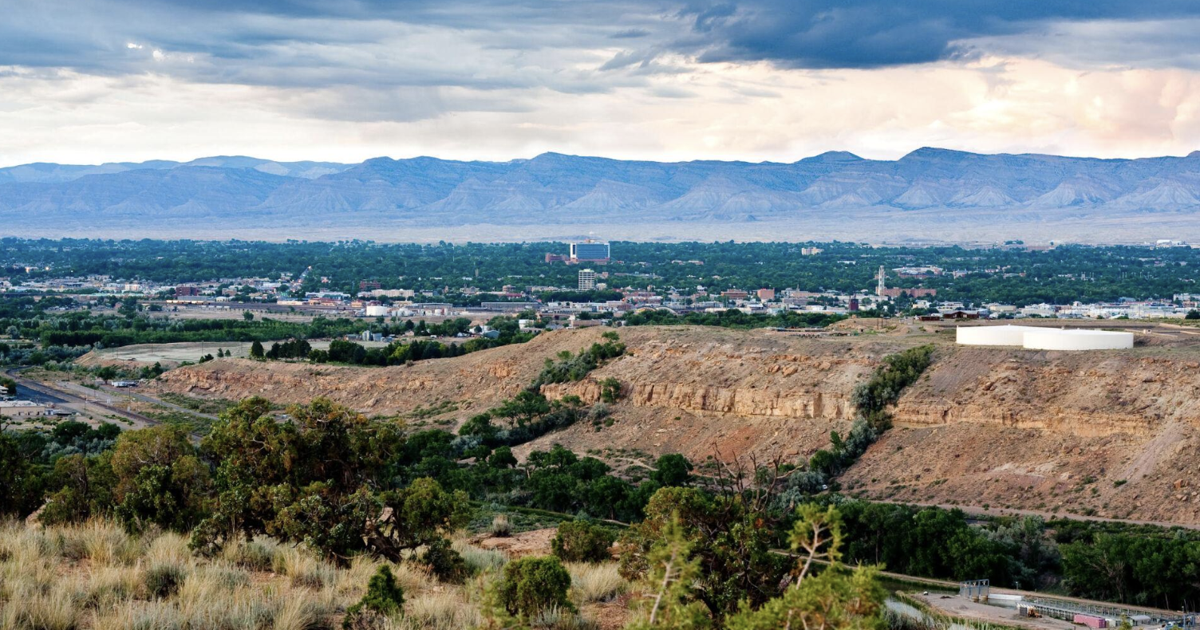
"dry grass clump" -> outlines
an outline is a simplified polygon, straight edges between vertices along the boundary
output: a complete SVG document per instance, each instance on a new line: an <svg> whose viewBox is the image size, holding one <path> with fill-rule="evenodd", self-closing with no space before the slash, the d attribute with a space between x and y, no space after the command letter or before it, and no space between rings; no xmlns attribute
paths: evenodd
<svg viewBox="0 0 1200 630"><path fill-rule="evenodd" d="M599 630L599 626L594 620L588 619L570 610L555 606L551 606L540 611L530 619L530 627L535 630Z"/></svg>
<svg viewBox="0 0 1200 630"><path fill-rule="evenodd" d="M572 581L571 591L574 598L581 604L611 601L626 591L629 583L619 575L618 566L614 563L567 563L565 566L570 574Z"/></svg>
<svg viewBox="0 0 1200 630"><path fill-rule="evenodd" d="M271 571L275 565L276 559L280 546L276 541L267 538L259 537L251 541L240 540L225 547L222 555L225 560L251 571Z"/></svg>
<svg viewBox="0 0 1200 630"><path fill-rule="evenodd" d="M183 630L182 620L177 611L173 607L159 603L135 601L130 600L125 602L109 611L103 615L94 617L92 626L93 630Z"/></svg>
<svg viewBox="0 0 1200 630"><path fill-rule="evenodd" d="M494 516L493 520L489 529L490 534L494 537L507 537L511 535L511 525L508 516L502 513Z"/></svg>
<svg viewBox="0 0 1200 630"><path fill-rule="evenodd" d="M4 603L3 611L0 615L0 628L18 630L75 630L79 627L82 615L77 593L71 588L72 584L65 583L46 591L24 588L25 585L18 585L14 588L9 600Z"/></svg>
<svg viewBox="0 0 1200 630"><path fill-rule="evenodd" d="M461 590L427 593L411 599L406 603L404 615L395 625L400 630L455 630L478 627L483 623L479 609L465 601Z"/></svg>
<svg viewBox="0 0 1200 630"><path fill-rule="evenodd" d="M94 566L86 577L85 592L83 607L95 610L107 610L124 601L138 596L144 583L144 576L142 570L136 567L114 566Z"/></svg>
<svg viewBox="0 0 1200 630"><path fill-rule="evenodd" d="M275 572L289 577L292 585L318 589L334 584L337 577L337 569L332 565L314 556L306 550L296 547L280 547L274 557L273 567Z"/></svg>
<svg viewBox="0 0 1200 630"><path fill-rule="evenodd" d="M82 525L36 529L14 522L0 522L0 630L156 630L273 628L296 630L335 627L339 612L363 594L366 578L340 594L331 586L338 578L338 570L301 550L292 549L280 560L287 576L261 571L258 576L229 559L201 560L190 555L186 538L174 533L151 533L133 538L113 523L94 521ZM264 557L275 558L276 544L257 540L251 546L252 562L242 553L242 562L262 567Z"/></svg>
<svg viewBox="0 0 1200 630"><path fill-rule="evenodd" d="M508 559L504 553L496 550L483 549L469 544L463 541L454 541L452 548L461 555L468 566L476 573L486 573L499 571L507 563Z"/></svg>
<svg viewBox="0 0 1200 630"><path fill-rule="evenodd" d="M188 541L186 537L172 532L165 532L146 536L148 547L140 558L144 562L180 565L190 565L193 561L193 557L188 547Z"/></svg>
<svg viewBox="0 0 1200 630"><path fill-rule="evenodd" d="M323 623L333 610L326 602L312 600L302 596L292 596L284 599L275 614L273 622L273 630L311 630L329 625Z"/></svg>
<svg viewBox="0 0 1200 630"><path fill-rule="evenodd" d="M137 538L129 536L124 530L110 522L94 520L77 527L64 530L66 535L75 539L77 545L83 548L84 557L97 564L116 564L131 565L144 553L146 538ZM183 546L186 552L186 541Z"/></svg>

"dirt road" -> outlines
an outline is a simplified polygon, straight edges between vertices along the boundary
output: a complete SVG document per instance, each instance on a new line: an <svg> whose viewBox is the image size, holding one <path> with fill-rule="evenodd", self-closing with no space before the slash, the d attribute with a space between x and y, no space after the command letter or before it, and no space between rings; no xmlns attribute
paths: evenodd
<svg viewBox="0 0 1200 630"><path fill-rule="evenodd" d="M916 501L900 501L877 498L864 499L876 503L886 503L898 505L911 505L925 507L935 507L948 510L958 509L969 515L990 517L1007 516L1039 516L1047 520L1058 519L1129 524L1136 525L1149 525L1167 528L1178 527L1190 529L1200 529L1200 524L1193 524L1146 520L1120 519L1061 512L1057 513L1036 510L994 507L986 509L981 507Z"/></svg>

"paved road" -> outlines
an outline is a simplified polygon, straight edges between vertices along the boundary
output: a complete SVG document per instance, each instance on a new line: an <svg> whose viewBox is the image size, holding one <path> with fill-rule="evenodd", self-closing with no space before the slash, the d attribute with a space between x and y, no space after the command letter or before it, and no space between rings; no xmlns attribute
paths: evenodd
<svg viewBox="0 0 1200 630"><path fill-rule="evenodd" d="M1055 594L996 587L990 587L990 593L1019 595L1027 599L1032 598L1048 599L1102 608L1117 608L1133 612L1139 612L1167 618L1179 617L1180 612L1155 608L1079 598ZM943 588L958 591L960 582L914 576L881 570L880 575L899 581ZM798 554L782 550L771 550L776 554L793 557L797 557ZM820 564L828 564L823 561L814 561Z"/></svg>
<svg viewBox="0 0 1200 630"><path fill-rule="evenodd" d="M37 389L26 382L18 381L18 388L20 389L17 398L27 400L40 405L61 404L66 403L66 400L52 393L47 389Z"/></svg>

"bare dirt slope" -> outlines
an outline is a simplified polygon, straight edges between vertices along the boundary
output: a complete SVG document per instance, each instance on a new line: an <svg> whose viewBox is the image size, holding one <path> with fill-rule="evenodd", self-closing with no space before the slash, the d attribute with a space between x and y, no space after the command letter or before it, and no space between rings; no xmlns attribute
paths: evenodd
<svg viewBox="0 0 1200 630"><path fill-rule="evenodd" d="M801 458L828 444L830 430L846 431L853 416L850 395L888 353L929 341L939 345L934 364L920 381L906 391L895 410L896 424L842 479L849 490L878 498L1070 511L1116 517L1200 524L1200 452L1200 344L1195 340L1140 339L1138 348L1127 351L1072 353L958 347L946 342L948 336L905 327L877 334L812 338L784 333L689 327L639 327L619 330L629 352L578 383L546 387L548 397L575 395L590 403L599 400L599 380L611 377L621 381L626 397L611 408L611 426L584 422L525 446L522 452L558 443L630 462L666 452L681 452L694 459L752 452ZM562 350L577 350L599 339L600 329L549 332L526 344L395 368L357 368L220 360L167 372L156 386L166 391L233 399L259 394L286 404L322 395L370 414L403 415L452 401L457 409L432 418L451 425L492 406L532 382L545 359Z"/></svg>

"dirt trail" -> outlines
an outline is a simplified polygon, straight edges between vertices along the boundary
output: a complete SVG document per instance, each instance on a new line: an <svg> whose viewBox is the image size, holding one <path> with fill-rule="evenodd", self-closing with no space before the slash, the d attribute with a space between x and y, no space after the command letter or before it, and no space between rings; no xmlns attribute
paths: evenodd
<svg viewBox="0 0 1200 630"><path fill-rule="evenodd" d="M1080 521L1103 522L1116 522L1139 525L1150 525L1162 527L1183 527L1189 529L1200 529L1200 523L1184 524L1161 521L1130 519L1119 519L1068 513L1054 513L1045 511L998 507L985 508L976 506L915 501L899 501L884 499L872 499L879 503L911 505L925 507L935 507L947 510L958 509L969 515L984 517L1015 516L1038 516L1046 520L1061 519Z"/></svg>

